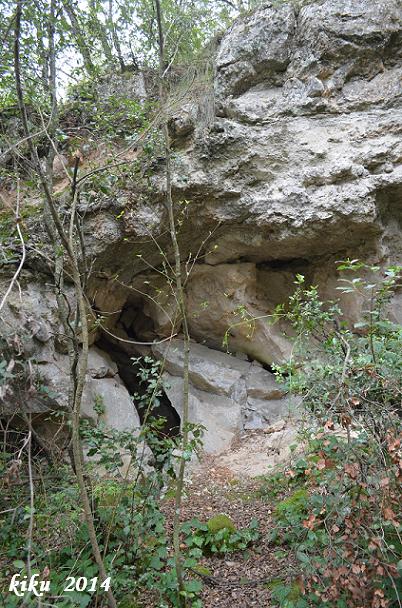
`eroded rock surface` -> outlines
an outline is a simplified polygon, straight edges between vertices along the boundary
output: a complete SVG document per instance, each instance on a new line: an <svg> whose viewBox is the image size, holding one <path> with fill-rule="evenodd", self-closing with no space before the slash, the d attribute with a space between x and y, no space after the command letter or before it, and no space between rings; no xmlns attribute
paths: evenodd
<svg viewBox="0 0 402 608"><path fill-rule="evenodd" d="M204 449L208 452L220 452L226 449L237 436L242 429L262 429L294 412L295 404L290 398L286 398L284 388L276 382L274 375L267 371L261 366L209 348L192 342L190 348L189 375L190 386L189 397L189 417L191 422L202 425L206 428L204 436ZM181 340L174 339L170 344L158 345L153 346L153 353L164 362L165 372L163 376L165 391L171 402L181 416L183 409L183 375L184 357L183 344Z"/></svg>
<svg viewBox="0 0 402 608"><path fill-rule="evenodd" d="M328 0L307 4L297 10L294 5L270 3L234 23L221 40L216 56L215 99L208 113L203 98L198 105L186 101L181 112L175 110L172 126L174 149L173 193L176 200L189 201L179 236L184 258L191 253L191 271L188 283L188 310L191 334L198 341L222 350L222 339L230 326L230 347L268 364L286 358L290 350L282 327L265 322L277 303L284 302L293 290L293 277L297 271L321 285L327 297L336 297L336 260L352 257L383 263L400 261L402 257L402 130L402 12L399 0ZM120 281L135 288L138 305L146 318L138 338L150 339L173 334L174 300L160 285L153 292L151 286L161 280L142 261L160 265L160 254L151 244L165 226L162 200L164 188L163 161L151 177L157 199L152 201L140 197L119 222L110 212L89 220L88 229L99 268L109 270L108 277L118 270ZM258 318L253 327L241 322L241 313ZM359 313L358 301L351 306L353 320ZM102 299L99 282L93 289ZM141 300L137 290L145 291L148 295ZM134 249L129 239L135 237ZM115 284L110 289L122 289Z"/></svg>
<svg viewBox="0 0 402 608"><path fill-rule="evenodd" d="M49 414L56 411L67 412L69 407L68 398L70 388L70 366L65 335L58 316L57 304L52 285L43 283L38 276L25 272L20 280L20 290L14 290L9 297L2 312L0 331L4 356L13 353L14 366L10 371L15 377L15 381L6 381L1 385L0 400L0 416L20 413ZM101 419L107 427L119 430L137 430L140 426L139 417L129 393L117 373L117 366L106 353L93 346L89 350L87 376L81 406L82 416L94 421ZM99 415L94 408L97 404L105 412ZM8 284L6 280L1 280L1 289L5 290ZM67 287L67 295L73 303L72 291Z"/></svg>
<svg viewBox="0 0 402 608"><path fill-rule="evenodd" d="M402 8L400 0L322 0L296 9L293 3L268 3L253 13L237 20L223 37L217 50L214 95L209 90L199 102L186 100L181 111L176 108L170 124L173 141L173 194L175 201L189 201L180 216L179 238L187 275L187 313L192 343L190 401L191 419L208 426L206 446L211 452L228 445L241 428L259 428L282 416L288 402L270 373L250 360L268 365L286 359L289 353L289 328L268 322L277 304L285 302L294 289L294 274L304 274L308 283L318 284L325 298L338 297L336 261L350 257L382 264L402 262ZM151 345L139 346L137 342L153 342L181 332L173 289L163 281L161 248L172 262L164 205L164 158L157 158L146 191L120 191L82 209L85 218L84 233L92 270L88 299L103 317L93 341L105 334L129 356L150 353ZM1 334L9 339L14 333L22 356L34 359L46 383L57 391L67 380L67 355L57 317L57 309L52 286L32 275L24 277L21 300L16 289L10 296L2 322ZM129 396L108 356L92 350L84 408L91 417L94 396L104 393L112 425L139 425L135 412L130 410ZM154 357L166 357L167 396L180 413L183 357L179 338L169 346L153 345ZM360 297L342 296L346 317L356 321L364 304ZM28 395L30 408L37 412L46 405L42 396L37 392ZM400 321L400 293L390 304L393 318ZM2 391L3 402L12 410L17 395ZM225 349L244 357L227 355Z"/></svg>
<svg viewBox="0 0 402 608"><path fill-rule="evenodd" d="M302 447L298 434L300 426L292 420L284 419L277 422L263 431L256 431L248 433L243 433L239 441L230 449L217 456L214 464L227 468L237 477L257 477L268 473L281 465L289 466L293 457L298 454Z"/></svg>

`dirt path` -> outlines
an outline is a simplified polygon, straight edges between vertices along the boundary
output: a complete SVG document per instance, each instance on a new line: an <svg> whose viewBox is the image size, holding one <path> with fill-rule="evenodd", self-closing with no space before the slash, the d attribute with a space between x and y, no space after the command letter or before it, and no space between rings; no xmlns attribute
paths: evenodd
<svg viewBox="0 0 402 608"><path fill-rule="evenodd" d="M193 473L187 488L187 497L183 500L182 517L183 521L195 518L205 522L212 516L223 513L230 517L238 529L249 526L253 518L258 519L260 538L247 550L221 556L203 557L199 563L211 572L215 585L205 579L202 599L204 608L244 608L251 607L268 608L275 606L270 600L271 594L269 583L252 585L243 583L250 581L270 581L295 576L291 556L269 543L269 534L275 525L272 512L277 499L261 496L261 480L254 477L269 472L272 466L289 459L290 455L289 446L294 438L293 430L279 423L275 429L248 432L229 450L217 456L207 456ZM168 503L166 513L169 519L172 506Z"/></svg>

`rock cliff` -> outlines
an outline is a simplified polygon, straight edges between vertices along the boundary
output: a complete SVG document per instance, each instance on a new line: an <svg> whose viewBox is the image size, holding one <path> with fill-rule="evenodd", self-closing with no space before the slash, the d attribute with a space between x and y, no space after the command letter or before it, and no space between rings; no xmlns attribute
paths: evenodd
<svg viewBox="0 0 402 608"><path fill-rule="evenodd" d="M179 236L188 271L187 296L189 326L194 343L191 362L191 418L208 426L206 449L213 451L227 444L241 428L258 428L284 415L289 405L270 373L270 364L285 359L290 349L285 326L267 324L266 317L292 293L295 272L319 286L324 297L334 297L337 277L335 261L351 256L384 264L402 262L402 7L399 0L322 0L297 8L292 4L270 2L248 16L238 19L220 40L215 59L214 93L185 103L171 118L174 153L173 193L176 201L183 202ZM120 194L101 207L86 210L85 236L93 270L88 294L94 309L103 315L103 330L96 329L92 339L117 361L152 350L118 341L109 332L126 340L154 342L176 332L174 298L155 270L162 263L156 241L167 249L162 160L152 173L149 196ZM28 335L26 348L33 353L42 386L64 385L66 352L60 344L54 305L43 278L27 269L22 284L22 301L17 291L9 301L1 330L3 336ZM121 424L123 407L126 427L137 428L139 420L115 365L95 345L84 411L93 416L91 400L96 393L110 401L110 424L115 425L113 410L118 401L117 424ZM166 356L166 396L180 414L180 339L168 349L155 345L152 351L155 357ZM345 308L350 319L357 317L361 301L345 297ZM43 411L37 397L28 396L26 405L36 412ZM400 298L392 303L396 320L402 321ZM17 395L2 395L3 402L16 403ZM224 353L223 340L227 331L229 354ZM53 403L61 407L63 399L52 394Z"/></svg>
<svg viewBox="0 0 402 608"><path fill-rule="evenodd" d="M268 312L291 292L295 272L303 273L330 295L336 279L335 261L350 256L378 261L399 260L402 253L400 232L402 191L401 86L402 65L401 32L401 3L395 0L384 2L333 0L309 4L297 11L291 4L268 4L253 14L234 23L219 44L216 61L214 117L205 122L205 103L187 105L172 118L175 148L174 194L178 201L188 201L185 224L181 229L182 249L199 258L189 278L188 293L192 337L220 349L224 333L233 320L233 312L243 305L256 317ZM152 273L141 274L141 264L133 258L131 243L124 245L122 236L145 242L147 233L159 237L164 221L163 208L155 198L151 201L137 200L126 216L123 227L109 216L93 218L93 246L100 269L119 272L121 281L139 287ZM232 329L231 347L267 364L288 354L281 327L273 329L258 321L251 337L244 324ZM149 327L159 335L166 335L167 319L148 302L139 303ZM153 177L154 186L163 190L163 181L157 173ZM147 246L147 255L154 261L159 257ZM121 303L128 296L120 289L117 299ZM163 305L169 307L167 294L162 295ZM357 304L348 304L352 315ZM113 233L113 243L108 242L108 233ZM116 245L122 256L115 258Z"/></svg>

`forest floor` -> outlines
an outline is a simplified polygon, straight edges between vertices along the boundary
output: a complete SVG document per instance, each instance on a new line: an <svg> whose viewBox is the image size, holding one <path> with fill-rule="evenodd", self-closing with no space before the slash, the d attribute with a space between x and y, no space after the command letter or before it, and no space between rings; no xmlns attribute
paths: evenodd
<svg viewBox="0 0 402 608"><path fill-rule="evenodd" d="M203 576L203 590L201 596L204 608L246 608L250 607L269 608L274 605L270 601L272 584L278 581L296 580L296 561L289 552L271 543L268 537L275 526L273 512L278 501L282 501L282 496L275 497L264 492L264 480L261 473L270 474L275 464L290 459L289 442L294 429L281 423L274 428L244 433L237 443L224 453L215 456L207 455L192 474L183 503L182 512L183 521L195 518L205 522L213 516L223 513L230 517L238 529L247 528L254 518L258 520L259 539L244 551L201 558L200 565L211 573L211 577ZM165 503L164 510L170 522L173 517L173 500ZM272 448L278 441L283 444L282 449Z"/></svg>

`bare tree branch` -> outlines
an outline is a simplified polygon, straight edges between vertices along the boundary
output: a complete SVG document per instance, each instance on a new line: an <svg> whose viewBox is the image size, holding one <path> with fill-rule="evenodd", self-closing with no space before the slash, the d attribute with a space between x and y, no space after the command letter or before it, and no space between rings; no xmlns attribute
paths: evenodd
<svg viewBox="0 0 402 608"><path fill-rule="evenodd" d="M15 215L16 221L16 226L19 238L21 243L22 249L22 254L20 262L16 271L13 276L8 288L0 303L0 312L5 304L7 299L11 292L16 281L21 272L25 262L26 258L26 248L24 238L20 227L20 223L21 219L19 214L20 210L20 181L18 177L17 182L17 199Z"/></svg>

